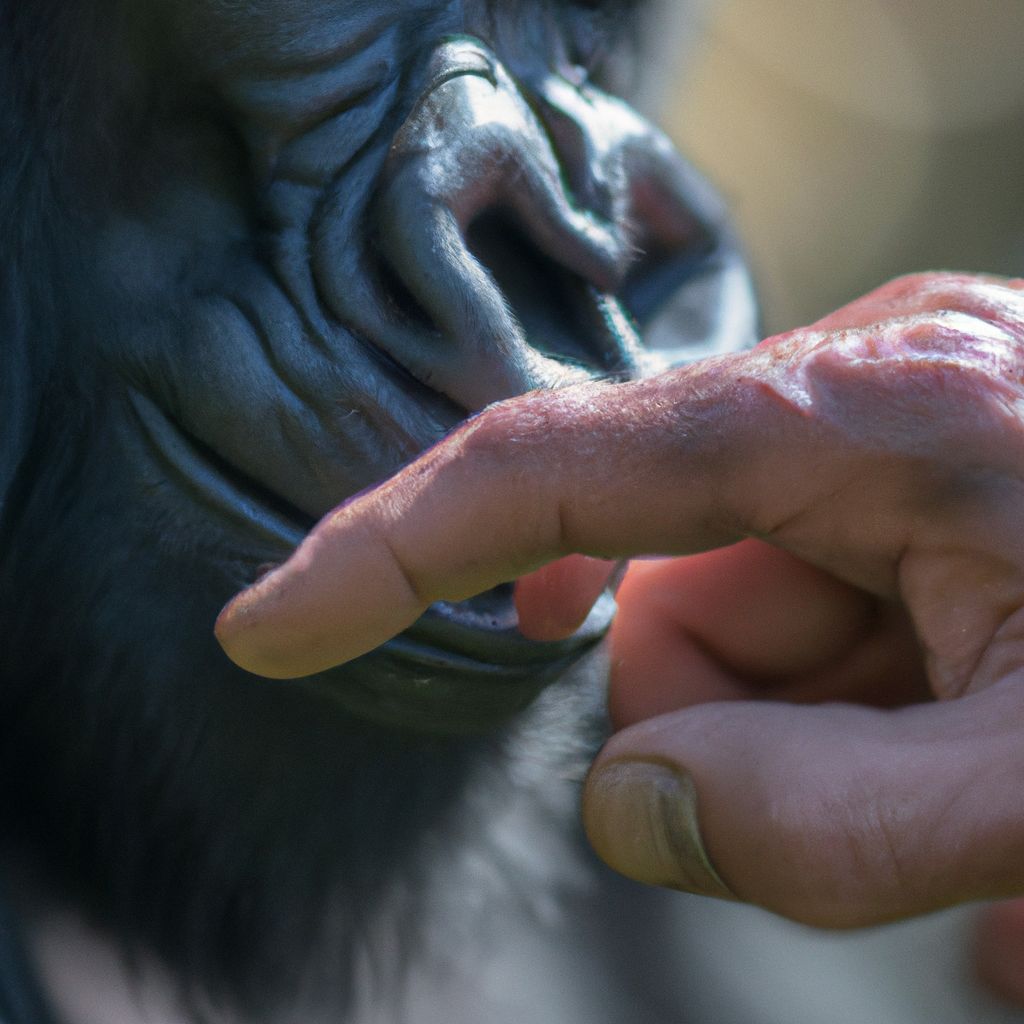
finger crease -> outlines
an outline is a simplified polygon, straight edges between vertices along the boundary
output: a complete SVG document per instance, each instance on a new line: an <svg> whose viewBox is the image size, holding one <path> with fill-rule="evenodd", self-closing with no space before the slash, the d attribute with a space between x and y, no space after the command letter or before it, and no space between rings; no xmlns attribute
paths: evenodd
<svg viewBox="0 0 1024 1024"><path fill-rule="evenodd" d="M432 603L425 594L414 573L409 569L388 535L383 531L379 531L378 535L381 543L389 555L414 604L421 606L426 606Z"/></svg>

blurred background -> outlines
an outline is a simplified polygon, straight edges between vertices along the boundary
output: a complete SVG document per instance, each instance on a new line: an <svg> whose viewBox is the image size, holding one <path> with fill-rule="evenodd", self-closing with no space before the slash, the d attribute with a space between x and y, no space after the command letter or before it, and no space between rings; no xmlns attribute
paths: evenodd
<svg viewBox="0 0 1024 1024"><path fill-rule="evenodd" d="M1024 276L1024 0L860 0L847 4L815 0L663 0L646 49L656 58L645 67L641 101L727 197L751 258L768 334L807 323L898 273L928 269L962 269Z"/></svg>
<svg viewBox="0 0 1024 1024"><path fill-rule="evenodd" d="M684 152L724 193L749 254L762 303L766 334L808 323L901 272L956 269L1024 276L1024 0L657 0L649 30L642 42L638 103L667 129ZM644 990L665 986L666 1019L706 1024L1023 1024L1024 1012L1001 1005L974 983L971 964L975 908L963 908L892 926L849 933L817 933L750 908L681 897L669 905L658 942L644 950L652 975L643 979ZM646 942L655 931L649 915L633 928L637 943Z"/></svg>

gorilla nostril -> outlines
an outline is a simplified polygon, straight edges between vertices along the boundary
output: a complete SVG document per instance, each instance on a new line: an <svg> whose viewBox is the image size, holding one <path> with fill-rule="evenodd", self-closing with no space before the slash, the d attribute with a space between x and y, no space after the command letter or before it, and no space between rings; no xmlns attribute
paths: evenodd
<svg viewBox="0 0 1024 1024"><path fill-rule="evenodd" d="M526 390L563 383L583 372L622 377L634 375L641 361L639 340L627 308L639 320L647 319L714 248L703 226L714 221L693 209L687 171L664 136L622 102L552 75L533 83L517 83L479 40L447 40L431 55L423 90L394 138L381 171L372 212L372 245L388 269L377 280L392 282L388 306L394 317L379 345L417 379L468 411Z"/></svg>
<svg viewBox="0 0 1024 1024"><path fill-rule="evenodd" d="M646 239L624 282L621 294L632 315L642 322L646 321L666 300L692 276L700 273L706 266L720 242L706 227L695 225L689 234L676 240Z"/></svg>
<svg viewBox="0 0 1024 1024"><path fill-rule="evenodd" d="M639 340L629 319L610 296L600 291L559 262L540 251L518 224L504 212L497 210L483 215L471 224L466 235L468 247L473 255L494 279L531 346L540 352L561 362L588 368L606 377L626 378L635 375Z"/></svg>
<svg viewBox="0 0 1024 1024"><path fill-rule="evenodd" d="M387 267L398 300L390 304L396 312L413 309L421 347L394 333L385 345L389 355L420 380L469 410L519 392L577 378L584 368L604 375L630 373L636 341L627 317L604 300L622 285L632 249L616 224L573 202L547 132L519 87L497 61L483 61L479 43L443 43L429 64L426 88L394 138L382 171L373 206L373 246Z"/></svg>

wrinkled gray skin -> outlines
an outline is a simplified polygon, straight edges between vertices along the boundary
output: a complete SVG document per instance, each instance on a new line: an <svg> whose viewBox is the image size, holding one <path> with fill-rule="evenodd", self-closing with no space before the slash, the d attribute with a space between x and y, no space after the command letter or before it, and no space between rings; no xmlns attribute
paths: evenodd
<svg viewBox="0 0 1024 1024"><path fill-rule="evenodd" d="M384 478L475 410L501 398L590 376L633 376L644 361L631 317L643 324L679 284L717 266L723 244L718 206L653 125L588 80L587 63L597 63L630 16L629 3L606 13L564 3L318 3L292 2L172 4L166 35L181 45L167 54L183 95L200 95L242 144L232 149L185 121L159 157L173 162L138 208L114 212L98 257L132 305L166 307L172 290L177 322L144 338L135 330L112 346L111 357L137 385L129 399L144 431L128 426L142 472L174 482L182 501L229 536L238 562L231 584L248 583L263 563L278 561L314 521L344 498ZM516 636L507 593L461 608L437 607L409 636L351 670L336 694L363 714L420 728L475 729L514 710L604 631L612 605L607 600L576 639L560 645L524 645ZM407 675L434 678L445 661L459 664L412 698ZM496 693L479 690L481 673L497 679ZM459 656L438 661L437 647Z"/></svg>
<svg viewBox="0 0 1024 1024"><path fill-rule="evenodd" d="M8 634L0 656L0 779L0 828L8 861L30 860L39 885L133 948L157 957L199 1003L268 1019L302 1006L352 1006L385 907L416 954L413 922L437 906L436 886L458 884L485 901L490 870L439 883L437 856L518 869L516 855L494 838L491 821L524 814L518 842L548 813L572 815L572 797L554 778L578 776L601 705L599 644L615 604L608 594L572 639L532 644L517 634L508 586L459 606L437 606L402 637L351 665L294 684L259 681L228 664L210 634L219 605L287 552L325 511L394 471L474 411L505 396L593 376L626 378L664 361L748 341L749 287L714 198L653 126L591 82L591 72L628 32L634 5L522 0L252 0L152 0L150 4L70 3L54 21L12 1L1 5L5 81L32 81L31 41L42 61L65 47L68 70L52 109L29 88L7 90L22 163L0 185L0 220L15 239L2 280L8 306L3 364L46 396L41 403L8 404L9 426L0 453L0 617ZM673 350L651 355L640 335L659 332Z"/></svg>

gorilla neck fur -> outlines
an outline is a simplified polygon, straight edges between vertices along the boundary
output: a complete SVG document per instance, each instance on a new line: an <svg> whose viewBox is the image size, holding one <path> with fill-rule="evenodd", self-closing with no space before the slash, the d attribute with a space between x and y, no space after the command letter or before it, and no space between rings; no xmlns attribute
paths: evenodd
<svg viewBox="0 0 1024 1024"><path fill-rule="evenodd" d="M605 665L600 659L576 677L549 689L516 725L485 742L408 740L397 749L394 735L355 744L343 729L313 729L308 773L268 778L262 807L252 814L250 787L208 767L213 751L200 753L180 779L160 778L165 790L157 803L132 757L121 770L109 756L91 770L107 780L123 770L131 783L113 786L104 821L64 821L59 836L29 824L30 840L12 852L12 878L26 877L18 865L32 859L32 873L21 903L26 920L47 923L49 911L74 912L123 956L128 978L162 977L187 1018L222 1023L402 1019L406 972L442 979L454 969L469 973L501 952L496 922L534 932L547 926L551 904L585 884L590 871L566 822L576 817L577 786L598 730L594 725L581 737L581 722L596 722ZM144 831L131 821L140 814L150 818ZM38 770L21 759L20 777ZM204 814L173 813L176 808L202 808ZM275 752L263 746L259 755L273 761ZM71 863L52 852L71 850ZM31 804L37 785L23 794ZM14 814L4 824L23 825Z"/></svg>

